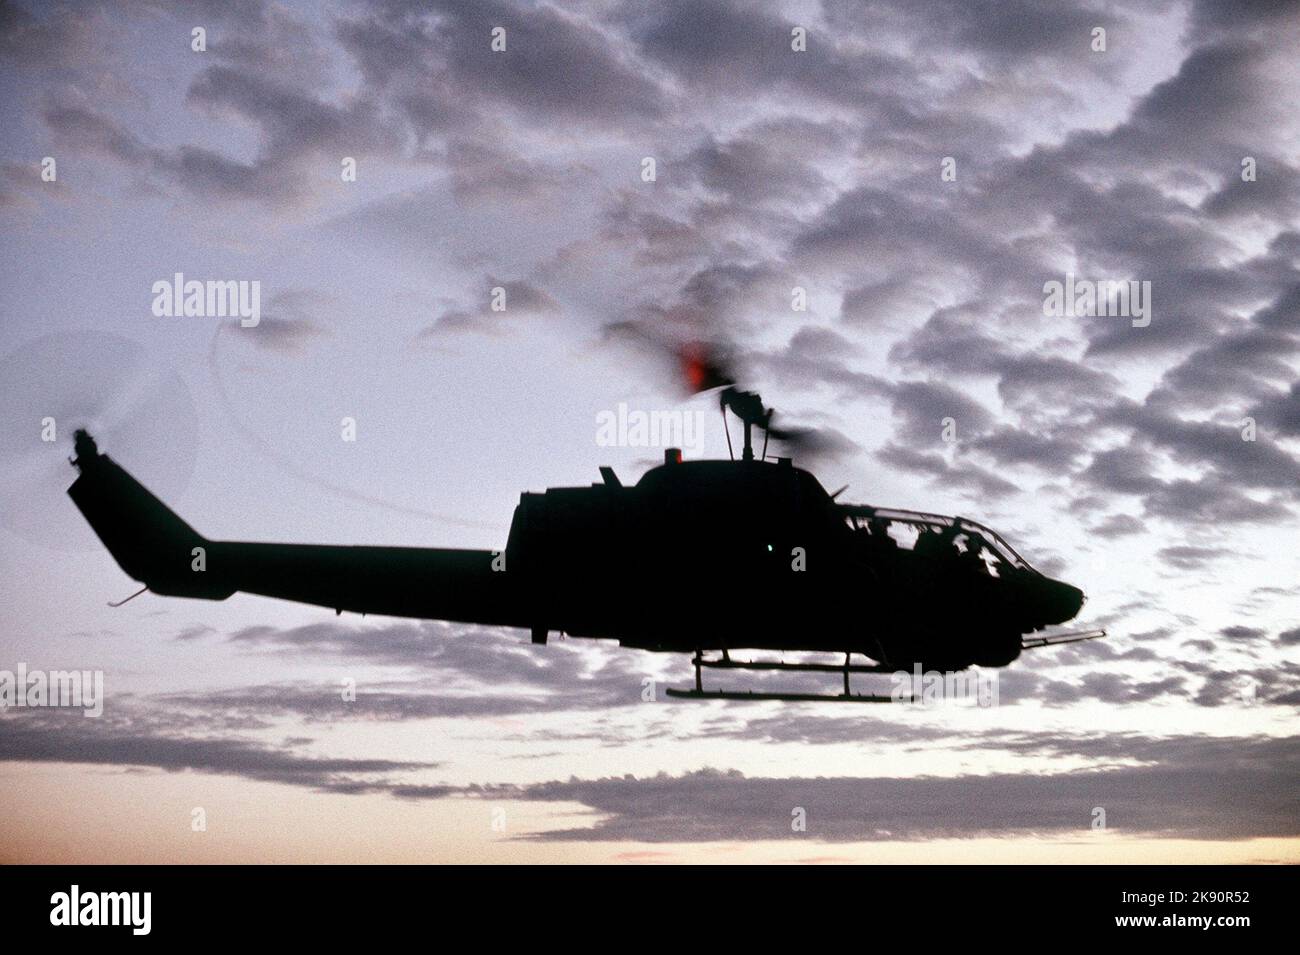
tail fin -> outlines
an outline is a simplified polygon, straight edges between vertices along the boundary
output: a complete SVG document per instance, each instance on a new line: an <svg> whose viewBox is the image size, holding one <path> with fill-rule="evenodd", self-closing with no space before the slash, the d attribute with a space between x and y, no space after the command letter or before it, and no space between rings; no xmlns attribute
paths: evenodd
<svg viewBox="0 0 1300 955"><path fill-rule="evenodd" d="M197 572L195 564L210 543L109 457L99 452L93 438L84 430L78 430L75 437L73 464L81 473L67 492L122 569L157 594L224 599L234 590L208 573Z"/></svg>

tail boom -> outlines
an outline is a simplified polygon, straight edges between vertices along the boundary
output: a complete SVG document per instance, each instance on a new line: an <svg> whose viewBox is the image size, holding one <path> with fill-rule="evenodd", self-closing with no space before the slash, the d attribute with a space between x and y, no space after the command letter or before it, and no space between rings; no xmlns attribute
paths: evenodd
<svg viewBox="0 0 1300 955"><path fill-rule="evenodd" d="M124 572L159 595L223 600L240 591L354 612L520 627L528 625L500 554L491 551L418 548L308 545L209 540L195 530L108 456L100 453L88 433L78 431L73 463L81 472L67 492Z"/></svg>

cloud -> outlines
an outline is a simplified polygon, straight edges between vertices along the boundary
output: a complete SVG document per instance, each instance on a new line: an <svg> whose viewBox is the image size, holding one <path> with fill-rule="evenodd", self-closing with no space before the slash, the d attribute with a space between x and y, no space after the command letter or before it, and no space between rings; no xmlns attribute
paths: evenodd
<svg viewBox="0 0 1300 955"><path fill-rule="evenodd" d="M563 122L607 126L656 117L664 107L662 91L631 61L622 47L590 21L545 4L534 7L490 1L439 0L433 4L375 3L367 14L342 20L337 36L373 85L396 93L409 121L467 119L452 104L462 97L484 114L496 108L507 108L516 121L548 124L562 118ZM493 29L505 29L505 51L492 50Z"/></svg>
<svg viewBox="0 0 1300 955"><path fill-rule="evenodd" d="M336 758L299 755L293 746L277 747L237 738L182 736L164 727L165 719L137 712L133 718L84 719L79 711L27 711L7 719L5 733L0 735L0 761L54 762L154 768L171 772L184 771L206 772L340 793L367 792L386 774L434 768L438 764L367 758Z"/></svg>
<svg viewBox="0 0 1300 955"><path fill-rule="evenodd" d="M984 497L1017 493L1019 489L1016 485L985 469L972 465L952 465L938 452L919 452L903 446L891 443L876 452L877 459L897 469L929 475L938 484L952 488L963 488Z"/></svg>
<svg viewBox="0 0 1300 955"><path fill-rule="evenodd" d="M6 0L0 7L0 60L17 64L29 69L69 69L98 63L101 45L111 21L93 4L51 3L39 12L33 12L18 4Z"/></svg>
<svg viewBox="0 0 1300 955"><path fill-rule="evenodd" d="M1108 539L1142 533L1143 525L1141 521L1127 514L1117 514L1109 516L1098 525L1092 528L1092 534Z"/></svg>
<svg viewBox="0 0 1300 955"><path fill-rule="evenodd" d="M286 713L326 719L418 719L459 714L436 709L430 698L410 697L411 708L396 701L406 694L359 694L357 704L340 705L336 688L264 687L233 691L143 698L120 697L101 720L86 720L77 712L29 709L11 714L0 742L0 761L49 762L215 773L339 794L384 794L407 800L478 798L584 805L595 815L592 827L556 828L525 837L548 841L627 841L649 843L803 838L790 830L791 811L803 808L808 822L807 838L824 842L1058 835L1089 832L1095 806L1105 809L1108 830L1162 838L1229 839L1295 836L1300 820L1295 799L1296 754L1288 739L1271 737L1151 736L1132 733L1082 734L994 729L958 737L949 729L879 718L818 716L803 708L750 719L724 718L716 728L720 735L764 741L824 745L840 742L941 746L960 740L963 749L1085 764L1080 768L954 776L758 778L711 768L681 775L631 776L518 784L490 782L464 785L412 780L408 774L438 770L438 763L360 757L328 758L300 752L313 747L312 737L295 734L274 745L229 733L267 729ZM1216 686L1241 692L1243 674L1224 674ZM589 738L602 739L603 729L591 725ZM1128 692L1110 697L1115 702L1132 701Z"/></svg>
<svg viewBox="0 0 1300 955"><path fill-rule="evenodd" d="M610 651L593 644L534 646L519 639L517 633L434 621L359 627L338 623L321 623L286 629L264 626L245 627L228 635L229 643L242 649L400 668L424 675L421 683L394 691L359 692L357 709L384 715L429 717L603 709L642 704L643 679L657 678L658 667L648 655L629 650ZM306 714L320 717L352 712L333 703L338 694L298 693L269 688L242 697L242 704L252 707L256 702L273 711L295 712L295 702L306 702Z"/></svg>
<svg viewBox="0 0 1300 955"><path fill-rule="evenodd" d="M1028 550L1073 573L1078 536L1115 567L1090 606L1125 639L1060 649L1002 672L1003 701L1088 712L1092 706L1240 707L1245 683L1270 707L1295 705L1300 679L1278 656L1299 639L1284 608L1237 620L1237 599L1265 573L1281 582L1277 555L1300 502L1300 241L1294 111L1300 14L1294 4L975 4L949 0L780 6L738 0L590 3L348 0L319 11L252 0L168 5L0 5L0 77L13 118L14 155L61 157L58 189L36 182L28 158L10 166L2 213L43 236L101 224L101 209L137 210L201 252L229 240L222 216L263 227L266 266L303 279L270 301L252 344L296 356L331 332L339 303L304 291L357 263L421 305L422 340L475 331L604 338L618 328L731 342L748 387L781 395L781 421L816 424L837 464L880 473L881 492L925 482L932 494L1014 504ZM613 746L673 733L670 708L619 727L659 660L597 646L532 648L511 636L443 624L240 628L219 649L385 671L346 706L326 684L285 682L167 695L157 722L86 729L20 719L5 751L64 760L99 751L109 763L220 771L342 791L372 787L415 800L449 794L412 764L317 763L293 749L219 734L286 732L280 725L583 713L555 736ZM646 831L651 839L788 835L790 789L805 789L816 839L1085 830L1096 804L1123 830L1189 834L1288 833L1279 780L1295 763L1268 740L1064 740L1045 733L983 737L970 746L1105 762L1081 772L954 779L759 780L726 772L523 787L518 798L572 797L605 817L594 838ZM727 714L703 718L700 736L772 744L958 745L951 734L888 717ZM1042 287L1065 276L1151 280L1153 319L1045 317ZM144 62L138 50L183 40L198 22L210 24L208 54ZM1249 753L1237 789L1261 788L1236 814L1213 808L1228 787L1210 757L1231 766ZM177 634L176 652L213 648L215 633L199 624ZM339 158L361 157L361 180L339 188ZM673 821L672 810L699 795L700 819ZM1205 586L1203 608L1180 598L1183 583ZM1095 25L1110 31L1106 55L1088 49ZM315 273L295 260L332 243ZM808 27L808 51L790 49L793 25ZM507 313L491 312L488 292L506 288ZM795 285L809 292L808 312L790 309ZM657 159L656 182L639 179L644 156ZM506 28L507 51L491 51L494 26ZM1256 181L1241 179L1242 157L1257 159ZM943 418L955 419L957 442L943 442ZM949 156L957 179L939 178Z"/></svg>
<svg viewBox="0 0 1300 955"><path fill-rule="evenodd" d="M1190 545L1177 545L1160 549L1157 556L1162 560L1179 570L1195 570L1222 556L1222 552L1217 549Z"/></svg>
<svg viewBox="0 0 1300 955"><path fill-rule="evenodd" d="M498 790L497 795L536 801L579 803L596 815L592 825L547 831L533 838L546 841L708 842L807 839L826 842L1091 834L1095 808L1103 808L1108 832L1186 839L1235 839L1295 836L1300 830L1294 786L1298 766L1295 752L1286 739L1187 737L1115 742L1143 747L1154 757L1150 763L1059 773L906 778L860 777L762 778L709 768L684 774L556 781ZM1052 749L1061 754L1080 751L1069 740L1054 745L1027 739L1028 749ZM794 832L790 823L799 809L807 822L807 834ZM1115 748L1083 741L1084 752Z"/></svg>
<svg viewBox="0 0 1300 955"><path fill-rule="evenodd" d="M446 310L435 322L421 330L418 337L422 339L438 339L450 333L475 332L493 334L504 331L508 320L521 317L525 320L557 315L563 312L560 304L541 288L525 280L502 280L489 275L487 279L489 303L479 308L455 308ZM502 308L494 307L499 300Z"/></svg>
<svg viewBox="0 0 1300 955"><path fill-rule="evenodd" d="M1221 635L1232 640L1243 641L1257 640L1265 635L1266 631L1260 628L1256 628L1239 625L1234 625L1220 630Z"/></svg>

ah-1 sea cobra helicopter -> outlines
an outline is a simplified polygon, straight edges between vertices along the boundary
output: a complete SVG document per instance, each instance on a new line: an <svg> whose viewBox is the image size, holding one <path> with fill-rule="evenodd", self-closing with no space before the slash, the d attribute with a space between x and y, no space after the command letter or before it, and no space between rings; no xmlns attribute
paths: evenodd
<svg viewBox="0 0 1300 955"><path fill-rule="evenodd" d="M1006 666L1027 649L1101 637L1104 631L1029 636L1075 617L1085 598L1080 589L1038 572L992 529L959 517L841 503L788 458L767 459L767 437L791 441L796 435L773 426L773 412L709 363L694 361L688 373L695 391L718 389L721 408L739 417L744 435L741 459L684 461L674 448L633 486L625 486L608 466L594 485L521 494L504 551L236 542L204 538L97 447L89 433L77 431L72 462L80 473L67 492L124 571L154 594L220 600L242 591L353 612L531 629L532 643L545 644L549 633L617 641L624 647L693 654L694 689L668 691L676 697L885 702L892 697L851 693L849 674ZM845 690L835 695L705 690L701 668L841 672ZM737 661L729 653L739 649L843 653L843 663ZM755 427L764 431L763 452L756 458L751 435ZM872 661L855 665L854 653Z"/></svg>

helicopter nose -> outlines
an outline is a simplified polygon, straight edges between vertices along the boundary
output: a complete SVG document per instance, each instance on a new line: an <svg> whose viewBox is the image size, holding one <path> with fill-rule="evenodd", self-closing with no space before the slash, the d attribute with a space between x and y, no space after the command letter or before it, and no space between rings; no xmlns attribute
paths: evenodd
<svg viewBox="0 0 1300 955"><path fill-rule="evenodd" d="M1081 610L1085 597L1081 589L1061 581L1048 579L1043 582L1038 603L1042 620L1046 624L1060 624L1074 618Z"/></svg>

